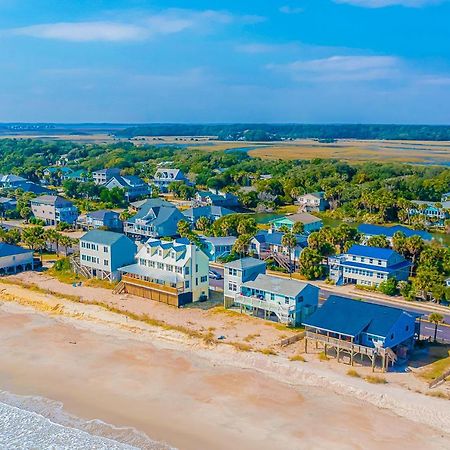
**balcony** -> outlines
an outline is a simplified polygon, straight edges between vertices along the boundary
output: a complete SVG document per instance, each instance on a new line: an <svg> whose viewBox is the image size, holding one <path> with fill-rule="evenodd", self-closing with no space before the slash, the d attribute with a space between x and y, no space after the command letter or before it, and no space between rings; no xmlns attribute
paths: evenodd
<svg viewBox="0 0 450 450"><path fill-rule="evenodd" d="M122 281L126 284L133 285L139 287L145 288L151 290L158 291L170 294L177 295L184 293L184 283L170 283L163 280L152 279L148 277L142 277L138 275L131 274L127 274L122 276Z"/></svg>
<svg viewBox="0 0 450 450"><path fill-rule="evenodd" d="M267 300L256 297L246 296L241 294L237 294L234 300L234 303L240 306L250 307L267 311L274 313L279 318L280 322L284 323L288 323L295 313L297 309L296 306L280 304L274 301Z"/></svg>

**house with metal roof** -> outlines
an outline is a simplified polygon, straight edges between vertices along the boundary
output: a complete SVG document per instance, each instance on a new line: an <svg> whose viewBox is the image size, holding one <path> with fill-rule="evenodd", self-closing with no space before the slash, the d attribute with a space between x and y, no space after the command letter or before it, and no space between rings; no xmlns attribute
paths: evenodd
<svg viewBox="0 0 450 450"><path fill-rule="evenodd" d="M237 239L235 236L217 237L212 237L200 236L201 241L205 252L208 256L210 261L216 261L220 258L224 257L229 256L235 243Z"/></svg>
<svg viewBox="0 0 450 450"><path fill-rule="evenodd" d="M33 251L16 245L9 244L4 242L0 242L0 275L14 274L15 273L27 270L33 270L35 266L34 262Z"/></svg>
<svg viewBox="0 0 450 450"><path fill-rule="evenodd" d="M392 240L395 233L399 232L403 233L407 237L418 236L426 241L430 241L434 238L430 233L420 230L414 230L410 228L400 225L392 226L384 226L369 224L362 224L358 226L358 231L363 237L363 243L367 242L370 237L377 236L385 236L390 242L392 245Z"/></svg>
<svg viewBox="0 0 450 450"><path fill-rule="evenodd" d="M75 271L87 277L93 277L106 280L113 281L120 279L120 275L119 268L123 266L134 262L137 249L136 244L126 236L122 234L109 231L97 230L92 230L84 234L80 239L80 254L79 258L73 258L73 266Z"/></svg>
<svg viewBox="0 0 450 450"><path fill-rule="evenodd" d="M226 208L219 206L213 206L204 206L192 208L183 211L183 216L184 214L186 220L192 224L195 224L200 217L206 217L211 223L227 215L234 214L234 212Z"/></svg>
<svg viewBox="0 0 450 450"><path fill-rule="evenodd" d="M185 216L173 205L169 206L153 206L159 204L152 201L158 199L150 199L141 206L136 214L124 223L124 231L127 235L140 240L151 238L155 238L171 236L177 236L178 232L177 228L179 220L185 220Z"/></svg>
<svg viewBox="0 0 450 450"><path fill-rule="evenodd" d="M78 217L78 208L70 201L57 195L42 195L31 200L31 207L34 217L41 219L48 225L55 225L61 222L65 222L69 224L75 224Z"/></svg>
<svg viewBox="0 0 450 450"><path fill-rule="evenodd" d="M271 229L269 230L261 230L250 240L250 252L255 255L256 255L261 259L266 259L273 256L280 263L282 259L283 263L289 264L289 249L282 244L284 233ZM295 236L297 243L294 247L290 249L290 261L295 264L298 262L302 251L307 245L307 236L296 234Z"/></svg>
<svg viewBox="0 0 450 450"><path fill-rule="evenodd" d="M319 218L315 216L305 212L304 213L300 213L288 215L271 221L271 226L274 230L278 231L284 227L286 227L290 230L292 230L295 224L299 222L303 224L305 233L309 234L313 232L318 231L323 227L323 221Z"/></svg>
<svg viewBox="0 0 450 450"><path fill-rule="evenodd" d="M384 371L390 363L394 363L399 359L405 359L409 351L413 348L414 342L420 333L418 319L420 314L393 307L333 295L313 314L304 320L306 331L306 349L309 341L324 346L325 352L332 350L339 360L341 356L345 354L353 366L356 355L369 357L373 369L377 359L381 359L381 365Z"/></svg>
<svg viewBox="0 0 450 450"><path fill-rule="evenodd" d="M189 181L180 169L172 168L158 168L154 175L152 182L158 187L160 192L167 192L169 185L173 182L183 182L189 185Z"/></svg>
<svg viewBox="0 0 450 450"><path fill-rule="evenodd" d="M319 294L319 288L311 284L292 279L260 273L253 279L242 283L240 290L234 297L234 305L239 307L241 312L245 312L255 316L263 317L264 319L275 320L288 325L295 326L299 325L317 309Z"/></svg>
<svg viewBox="0 0 450 450"><path fill-rule="evenodd" d="M158 197L154 198L149 198L132 202L130 204L130 208L136 212L143 208L166 207L171 207L175 208L177 206L176 205L168 201Z"/></svg>
<svg viewBox="0 0 450 450"><path fill-rule="evenodd" d="M151 195L151 187L140 178L136 176L126 176L114 175L105 183L101 185L109 190L116 188L122 189L125 191L125 195L128 201L134 200L140 197Z"/></svg>
<svg viewBox="0 0 450 450"><path fill-rule="evenodd" d="M92 174L93 180L96 185L102 185L108 182L108 180L114 176L120 176L120 169L118 168L104 168L106 169L101 169L93 172Z"/></svg>
<svg viewBox="0 0 450 450"><path fill-rule="evenodd" d="M355 284L378 287L380 283L390 278L396 278L398 281L407 280L412 263L397 252L391 249L382 248L359 245L353 245L346 253L333 256L328 258L329 276L337 285L350 284Z"/></svg>
<svg viewBox="0 0 450 450"><path fill-rule="evenodd" d="M252 257L245 257L247 258L238 259L224 264L224 303L225 307L231 306L234 302L235 296L240 292L242 284L245 282L255 279L258 274L266 274L266 262Z"/></svg>
<svg viewBox="0 0 450 450"><path fill-rule="evenodd" d="M150 238L141 248L136 256L136 263L121 267L122 281L115 291L117 293L125 292L152 300L179 307L192 302L207 300L209 291L209 261L207 255L197 246L191 243L185 243L176 241L168 242Z"/></svg>
<svg viewBox="0 0 450 450"><path fill-rule="evenodd" d="M123 228L123 224L120 219L120 215L118 212L110 210L91 211L84 215L80 215L77 220L77 225L81 228L85 230L97 229L102 228L111 231L122 232Z"/></svg>
<svg viewBox="0 0 450 450"><path fill-rule="evenodd" d="M37 195L46 195L46 194L50 195L55 194L55 191L54 191L31 181L24 181L22 182L16 183L11 189L15 189L13 190L19 189L25 192L29 192L33 193Z"/></svg>

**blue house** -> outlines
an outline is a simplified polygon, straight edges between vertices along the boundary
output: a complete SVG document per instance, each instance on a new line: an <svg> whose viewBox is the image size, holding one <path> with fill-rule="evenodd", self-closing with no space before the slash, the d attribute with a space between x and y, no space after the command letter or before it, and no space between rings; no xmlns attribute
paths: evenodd
<svg viewBox="0 0 450 450"><path fill-rule="evenodd" d="M140 178L136 176L125 176L115 175L109 179L103 186L110 190L114 188L124 189L125 195L128 201L132 201L140 197L151 195L151 187Z"/></svg>
<svg viewBox="0 0 450 450"><path fill-rule="evenodd" d="M77 225L83 229L87 230L103 228L112 231L122 232L123 228L123 224L120 219L120 215L118 212L109 210L100 210L87 213L85 216L79 216L77 221Z"/></svg>
<svg viewBox="0 0 450 450"><path fill-rule="evenodd" d="M334 256L328 258L329 274L330 278L338 285L349 284L354 284L378 287L381 282L394 277L399 281L408 279L411 263L394 250L382 248L359 245L353 245L347 253Z"/></svg>
<svg viewBox="0 0 450 450"><path fill-rule="evenodd" d="M234 304L240 307L240 312L249 312L253 315L258 316L262 316L266 319L276 318L281 323L293 326L299 325L317 309L319 294L319 288L310 284L296 280L260 273L255 279L244 282L241 286L240 291L235 297Z"/></svg>
<svg viewBox="0 0 450 450"><path fill-rule="evenodd" d="M286 227L291 231L296 223L302 223L304 228L304 232L307 234L320 230L323 226L323 222L320 218L308 213L304 212L290 215L276 219L271 222L271 227L278 232L281 228Z"/></svg>
<svg viewBox="0 0 450 450"><path fill-rule="evenodd" d="M201 236L200 238L203 245L203 249L208 256L210 261L217 261L218 258L228 256L231 252L233 246L237 239L237 238L233 236L219 237L209 237Z"/></svg>
<svg viewBox="0 0 450 450"><path fill-rule="evenodd" d="M382 368L386 369L389 362L393 363L400 359L406 358L409 351L413 348L415 339L420 335L418 319L421 315L401 309L333 295L313 314L304 320L307 343L311 341L325 345L325 352L329 349L335 350L338 358L344 353L349 356L352 366L356 354L370 357L374 368L376 357L382 357Z"/></svg>
<svg viewBox="0 0 450 450"><path fill-rule="evenodd" d="M234 214L234 212L226 208L219 206L213 206L205 206L187 209L188 210L183 211L183 216L184 214L186 220L190 222L191 224L195 224L197 220L201 217L205 217L213 222L227 215Z"/></svg>
<svg viewBox="0 0 450 450"><path fill-rule="evenodd" d="M375 236L379 236L383 235L392 243L392 239L395 233L400 232L404 234L408 238L413 236L417 236L421 237L424 241L430 241L434 238L431 234L425 231L418 230L414 230L407 227L401 225L391 226L390 227L370 224L361 224L358 228L358 232L364 236L365 243L371 237Z"/></svg>
<svg viewBox="0 0 450 450"><path fill-rule="evenodd" d="M429 226L444 226L445 220L450 218L450 201L435 202L417 201L411 201L415 206L408 212L412 215L423 215L427 218L426 223Z"/></svg>

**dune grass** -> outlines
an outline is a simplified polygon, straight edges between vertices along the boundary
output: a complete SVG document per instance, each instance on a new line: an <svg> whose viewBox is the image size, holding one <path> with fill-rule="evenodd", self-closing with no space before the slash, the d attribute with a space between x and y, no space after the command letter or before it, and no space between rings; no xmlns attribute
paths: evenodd
<svg viewBox="0 0 450 450"><path fill-rule="evenodd" d="M297 354L298 355L291 356L289 359L289 360L295 362L293 361L306 362L305 358L301 355Z"/></svg>
<svg viewBox="0 0 450 450"><path fill-rule="evenodd" d="M387 384L387 380L383 377L375 375L369 375L364 378L367 382L368 382L372 384Z"/></svg>
<svg viewBox="0 0 450 450"><path fill-rule="evenodd" d="M353 377L358 378L362 377L361 376L357 371L353 369L350 369L347 371L347 375Z"/></svg>

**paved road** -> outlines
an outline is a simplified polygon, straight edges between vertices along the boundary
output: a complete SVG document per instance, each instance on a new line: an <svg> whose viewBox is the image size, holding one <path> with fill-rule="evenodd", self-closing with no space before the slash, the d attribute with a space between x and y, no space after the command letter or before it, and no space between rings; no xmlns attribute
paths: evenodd
<svg viewBox="0 0 450 450"><path fill-rule="evenodd" d="M414 305L408 306L399 305L399 308L424 315L421 321L421 335L425 337L429 337L433 338L434 336L435 325L427 321L428 313L420 308L414 307ZM438 328L437 335L438 339L450 342L450 311L449 314L444 315L444 324L439 325ZM331 295L340 295L330 290L322 289L320 291L320 303L322 303ZM372 299L372 298L364 300L363 301L382 305L393 306L391 302L380 299ZM210 285L216 289L223 290L224 282L223 278L221 280L210 280ZM362 292L360 295L347 293L344 295L351 298L361 299L364 294ZM224 269L219 267L212 267L213 270L219 273L223 276Z"/></svg>

